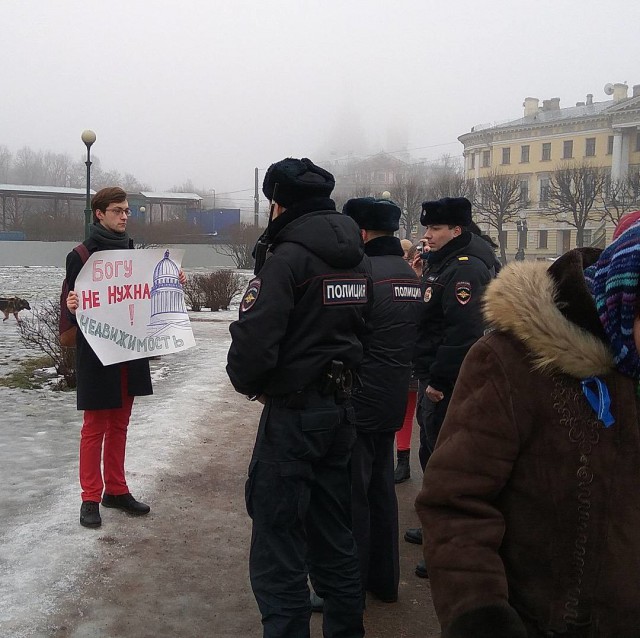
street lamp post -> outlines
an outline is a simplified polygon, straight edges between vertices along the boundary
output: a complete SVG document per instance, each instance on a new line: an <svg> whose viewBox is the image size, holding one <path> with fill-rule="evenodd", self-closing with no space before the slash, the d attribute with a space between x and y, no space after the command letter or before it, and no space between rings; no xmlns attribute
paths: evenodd
<svg viewBox="0 0 640 638"><path fill-rule="evenodd" d="M82 132L81 138L87 148L87 160L85 163L87 168L86 187L85 219L85 239L89 238L91 220L92 214L90 196L90 169L91 165L90 156L90 149L92 145L96 140L96 135L94 131L90 130L86 130Z"/></svg>
<svg viewBox="0 0 640 638"><path fill-rule="evenodd" d="M517 228L518 232L518 249L516 255L516 260L524 261L525 257L525 250L527 242L527 235L528 229L526 217L526 213L524 211L520 211L519 215L520 219L516 223Z"/></svg>

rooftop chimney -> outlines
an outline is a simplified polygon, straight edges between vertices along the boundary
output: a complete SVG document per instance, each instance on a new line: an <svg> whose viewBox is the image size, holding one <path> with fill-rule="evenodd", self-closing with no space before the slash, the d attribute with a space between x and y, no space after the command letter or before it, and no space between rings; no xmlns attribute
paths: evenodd
<svg viewBox="0 0 640 638"><path fill-rule="evenodd" d="M525 117L536 114L538 111L539 99L531 97L526 97L523 104L524 108L524 115Z"/></svg>
<svg viewBox="0 0 640 638"><path fill-rule="evenodd" d="M560 98L556 97L548 100L549 104L549 110L559 110L560 108Z"/></svg>
<svg viewBox="0 0 640 638"><path fill-rule="evenodd" d="M634 85L633 88L633 92L632 96L635 97L639 96L640 94L640 85Z"/></svg>
<svg viewBox="0 0 640 638"><path fill-rule="evenodd" d="M593 94L587 94L586 99L586 104L588 105L592 105L593 103Z"/></svg>
<svg viewBox="0 0 640 638"><path fill-rule="evenodd" d="M613 94L613 102L617 102L627 98L628 85L622 83L615 83L613 89L614 87Z"/></svg>
<svg viewBox="0 0 640 638"><path fill-rule="evenodd" d="M576 102L576 107L578 107L585 106L585 102L579 101L580 102Z"/></svg>

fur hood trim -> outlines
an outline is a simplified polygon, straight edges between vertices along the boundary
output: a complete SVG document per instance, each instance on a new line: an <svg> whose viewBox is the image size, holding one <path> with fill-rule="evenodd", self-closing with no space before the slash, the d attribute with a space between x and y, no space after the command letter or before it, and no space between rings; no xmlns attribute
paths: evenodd
<svg viewBox="0 0 640 638"><path fill-rule="evenodd" d="M502 331L510 332L525 344L532 354L534 368L543 371L560 371L578 379L611 373L614 368L613 358L606 344L595 336L570 321L561 313L556 304L558 292L556 284L548 272L548 265L540 262L516 262L504 267L499 275L487 288L484 299L484 316L491 326Z"/></svg>

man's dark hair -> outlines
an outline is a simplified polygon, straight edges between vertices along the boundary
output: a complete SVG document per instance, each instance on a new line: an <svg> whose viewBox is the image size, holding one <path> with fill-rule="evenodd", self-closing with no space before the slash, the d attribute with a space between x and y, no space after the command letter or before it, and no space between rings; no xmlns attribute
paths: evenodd
<svg viewBox="0 0 640 638"><path fill-rule="evenodd" d="M127 198L127 194L121 187L108 187L100 190L91 198L91 206L93 213L94 222L97 221L96 210L105 211L108 206L112 203L119 203L125 201Z"/></svg>

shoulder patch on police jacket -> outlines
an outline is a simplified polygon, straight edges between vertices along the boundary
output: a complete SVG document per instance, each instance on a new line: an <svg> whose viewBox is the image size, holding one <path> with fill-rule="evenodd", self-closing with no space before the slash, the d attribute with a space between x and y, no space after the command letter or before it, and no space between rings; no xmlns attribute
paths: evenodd
<svg viewBox="0 0 640 638"><path fill-rule="evenodd" d="M392 289L393 301L403 302L410 301L421 301L422 293L420 284L417 282L397 281L399 282L392 282Z"/></svg>
<svg viewBox="0 0 640 638"><path fill-rule="evenodd" d="M367 294L367 284L365 279L361 278L341 279L327 279L323 280L323 305L338 305L361 304L367 303L368 299Z"/></svg>
<svg viewBox="0 0 640 638"><path fill-rule="evenodd" d="M471 286L470 282L460 281L455 283L455 295L457 300L460 304L465 305L470 301L471 297Z"/></svg>
<svg viewBox="0 0 640 638"><path fill-rule="evenodd" d="M240 311L245 312L249 310L254 305L258 298L261 287L261 278L256 278L251 280L243 297L240 306Z"/></svg>

